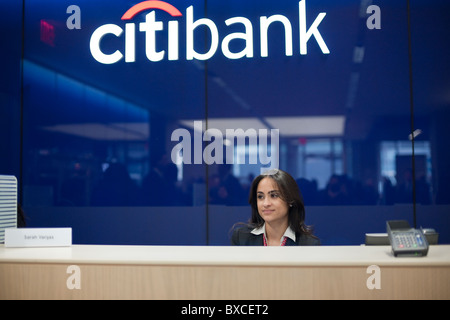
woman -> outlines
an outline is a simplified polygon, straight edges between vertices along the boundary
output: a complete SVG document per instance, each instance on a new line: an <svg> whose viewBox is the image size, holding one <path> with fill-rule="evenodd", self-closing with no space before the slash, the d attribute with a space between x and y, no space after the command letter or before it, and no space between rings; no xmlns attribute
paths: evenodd
<svg viewBox="0 0 450 320"><path fill-rule="evenodd" d="M305 225L305 213L304 204L296 181L287 173L281 170L275 169L267 172L255 178L251 186L249 200L252 210L252 216L249 224L233 230L232 241L232 245L263 246L289 246L312 245L319 245L320 241L317 237L313 236L311 228Z"/></svg>

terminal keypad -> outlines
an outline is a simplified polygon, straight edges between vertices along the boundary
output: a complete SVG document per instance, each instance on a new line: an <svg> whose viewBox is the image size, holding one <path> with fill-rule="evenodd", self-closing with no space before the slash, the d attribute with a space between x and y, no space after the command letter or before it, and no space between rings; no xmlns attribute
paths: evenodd
<svg viewBox="0 0 450 320"><path fill-rule="evenodd" d="M405 232L403 233L397 233L394 238L396 243L399 248L415 248L424 243L419 235L409 232Z"/></svg>

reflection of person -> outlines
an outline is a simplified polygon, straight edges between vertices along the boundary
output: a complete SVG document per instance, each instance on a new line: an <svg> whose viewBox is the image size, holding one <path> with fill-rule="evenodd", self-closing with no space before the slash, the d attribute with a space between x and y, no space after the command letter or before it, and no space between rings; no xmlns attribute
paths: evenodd
<svg viewBox="0 0 450 320"><path fill-rule="evenodd" d="M305 213L304 204L296 181L287 173L281 170L275 169L259 176L254 180L251 186L249 200L252 210L252 215L248 225L234 229L231 243L235 245L262 246L273 246L320 245L319 239L313 236L311 228L305 225Z"/></svg>
<svg viewBox="0 0 450 320"><path fill-rule="evenodd" d="M228 206L245 204L245 196L243 192L243 189L238 179L231 173L232 166L228 164L223 164L218 167L219 174L212 179L212 186L210 189L210 203L217 204L227 205Z"/></svg>
<svg viewBox="0 0 450 320"><path fill-rule="evenodd" d="M324 205L348 205L352 204L350 182L347 176L341 175L333 174L330 178L326 187L321 194L321 200Z"/></svg>
<svg viewBox="0 0 450 320"><path fill-rule="evenodd" d="M91 206L129 206L136 205L137 199L137 187L130 176L125 165L118 163L111 163L107 169L105 170L103 178L93 192L91 202Z"/></svg>

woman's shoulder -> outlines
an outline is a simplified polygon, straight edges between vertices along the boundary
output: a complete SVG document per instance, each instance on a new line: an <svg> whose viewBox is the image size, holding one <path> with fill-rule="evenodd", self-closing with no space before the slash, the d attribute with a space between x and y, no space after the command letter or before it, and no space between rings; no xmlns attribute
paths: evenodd
<svg viewBox="0 0 450 320"><path fill-rule="evenodd" d="M235 225L233 229L233 232L242 233L251 233L251 232L255 227L252 226L252 225L244 223L240 223L236 225Z"/></svg>
<svg viewBox="0 0 450 320"><path fill-rule="evenodd" d="M240 224L242 225L235 226L233 230L231 242L232 245L252 245L254 244L256 235L252 234L251 232L254 228L253 226L246 224Z"/></svg>
<svg viewBox="0 0 450 320"><path fill-rule="evenodd" d="M298 234L296 235L297 239L297 244L301 246L316 246L321 244L320 241L320 239L312 235L306 234Z"/></svg>

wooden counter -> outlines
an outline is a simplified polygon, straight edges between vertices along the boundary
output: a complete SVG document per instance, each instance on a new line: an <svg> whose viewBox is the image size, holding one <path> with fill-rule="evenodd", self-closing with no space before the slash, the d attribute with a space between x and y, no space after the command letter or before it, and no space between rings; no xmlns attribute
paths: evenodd
<svg viewBox="0 0 450 320"><path fill-rule="evenodd" d="M0 245L0 299L203 299L250 300L269 299L450 299L450 246L431 246L427 256L415 258L394 258L389 246L345 246L289 247L139 246L75 246L56 248L6 248Z"/></svg>

